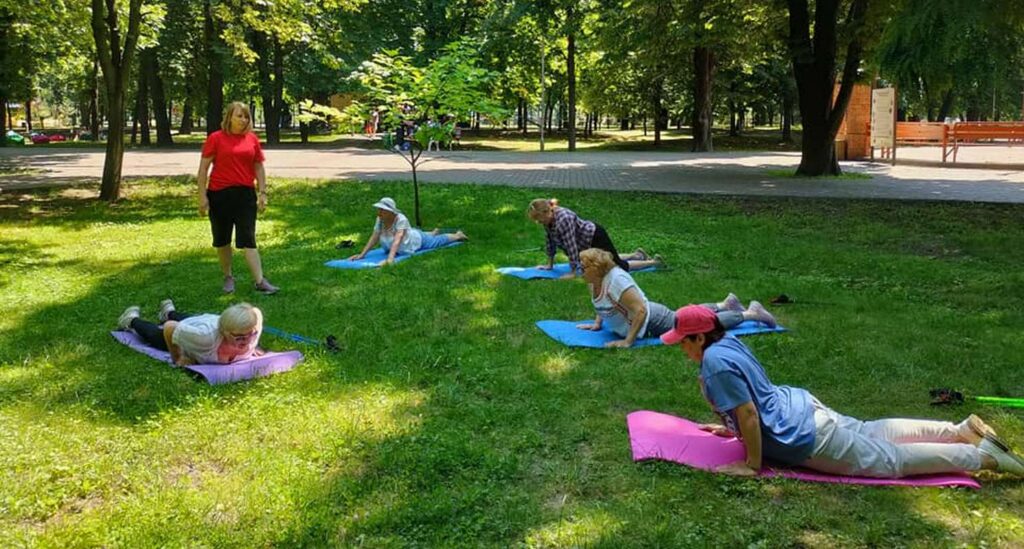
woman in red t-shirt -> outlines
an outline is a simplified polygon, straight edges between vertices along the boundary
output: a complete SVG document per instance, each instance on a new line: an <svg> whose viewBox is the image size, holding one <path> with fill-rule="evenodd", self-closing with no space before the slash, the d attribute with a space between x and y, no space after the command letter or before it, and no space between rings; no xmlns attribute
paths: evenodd
<svg viewBox="0 0 1024 549"><path fill-rule="evenodd" d="M279 289L270 283L263 275L262 265L255 238L257 212L266 208L266 177L263 165L264 157L258 137L252 132L251 115L247 106L240 102L232 102L227 108L220 130L209 135L204 143L197 180L199 193L199 211L201 215L209 215L213 237L213 246L217 249L219 261L224 277L223 291L230 294L236 289L232 271L231 235L234 230L236 247L244 250L246 260L254 280L256 290L266 294L276 293ZM212 163L212 174L209 169Z"/></svg>

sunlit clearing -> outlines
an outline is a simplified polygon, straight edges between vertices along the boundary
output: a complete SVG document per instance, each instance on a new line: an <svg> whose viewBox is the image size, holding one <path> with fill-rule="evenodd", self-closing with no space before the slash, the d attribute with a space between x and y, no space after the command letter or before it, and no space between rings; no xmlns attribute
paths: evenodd
<svg viewBox="0 0 1024 549"><path fill-rule="evenodd" d="M503 215L513 213L524 209L520 206L514 206L510 204L506 204L492 211L493 215Z"/></svg>

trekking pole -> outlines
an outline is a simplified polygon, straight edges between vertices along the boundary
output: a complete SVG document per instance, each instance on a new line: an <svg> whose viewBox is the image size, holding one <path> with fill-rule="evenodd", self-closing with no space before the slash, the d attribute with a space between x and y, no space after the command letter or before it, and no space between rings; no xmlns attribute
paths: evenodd
<svg viewBox="0 0 1024 549"><path fill-rule="evenodd" d="M1018 408L1024 408L1024 398L981 396L965 396L962 392L947 388L939 388L928 391L932 398L931 405L939 405L962 404L965 400L969 399L988 404L1005 407Z"/></svg>
<svg viewBox="0 0 1024 549"><path fill-rule="evenodd" d="M337 343L337 339L334 335L329 335L322 341L296 334L291 333L272 327L264 326L263 331L272 335L292 341L309 344L326 348L329 352L337 352L341 350Z"/></svg>

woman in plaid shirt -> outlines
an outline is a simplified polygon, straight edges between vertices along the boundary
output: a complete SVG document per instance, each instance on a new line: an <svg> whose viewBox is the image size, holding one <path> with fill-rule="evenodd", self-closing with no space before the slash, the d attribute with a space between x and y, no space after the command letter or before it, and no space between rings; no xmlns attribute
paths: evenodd
<svg viewBox="0 0 1024 549"><path fill-rule="evenodd" d="M660 255L650 259L643 250L639 249L624 257L620 257L606 230L598 224L581 218L573 211L559 206L556 199L534 199L528 209L528 217L535 222L544 226L546 233L546 252L548 260L546 265L539 265L538 269L549 270L554 266L554 257L558 248L562 249L568 258L571 270L564 278L573 278L581 267L579 252L588 248L597 248L610 252L615 264L626 271L648 267L665 265Z"/></svg>

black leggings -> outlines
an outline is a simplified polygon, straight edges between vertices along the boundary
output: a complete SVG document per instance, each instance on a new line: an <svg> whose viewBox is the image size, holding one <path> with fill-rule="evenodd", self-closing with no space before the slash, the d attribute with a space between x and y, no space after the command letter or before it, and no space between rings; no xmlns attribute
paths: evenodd
<svg viewBox="0 0 1024 549"><path fill-rule="evenodd" d="M130 326L149 346L165 351L169 350L164 337L162 325L158 325L140 318L136 318L131 321ZM168 314L168 320L179 321L194 315L173 311Z"/></svg>
<svg viewBox="0 0 1024 549"><path fill-rule="evenodd" d="M614 263L627 272L629 271L629 266L628 262L622 259L619 255L606 230L600 225L595 222L595 231L591 243L591 247L601 249L609 252L612 256Z"/></svg>

